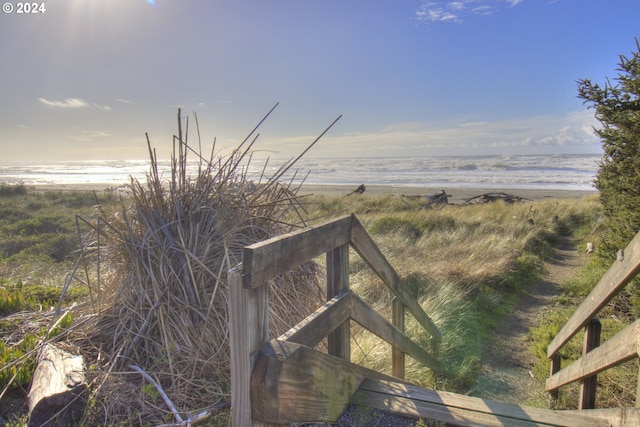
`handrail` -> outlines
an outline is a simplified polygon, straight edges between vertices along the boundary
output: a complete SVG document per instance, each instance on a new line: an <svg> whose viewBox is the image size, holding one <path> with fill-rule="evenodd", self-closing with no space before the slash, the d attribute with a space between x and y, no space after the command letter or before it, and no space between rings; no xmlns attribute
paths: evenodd
<svg viewBox="0 0 640 427"><path fill-rule="evenodd" d="M595 379L597 374L603 371L639 356L640 352L640 320L636 321L598 347L600 338L592 339L599 336L599 322L592 322L601 309L623 289L640 271L640 233L638 233L624 250L620 250L617 259L582 303L576 310L549 345L547 351L547 357L552 360L551 372L545 386L547 391L555 394L560 387L573 382L582 381L579 409L593 409L595 405ZM564 345L583 328L586 330L584 347L582 357L560 371L559 352ZM640 394L635 399L640 401Z"/></svg>
<svg viewBox="0 0 640 427"><path fill-rule="evenodd" d="M351 234L352 215L347 215L336 219L327 221L318 225L279 236L245 247L243 251L242 272L242 278L243 286L247 288L255 288L303 263L331 250L349 242Z"/></svg>
<svg viewBox="0 0 640 427"><path fill-rule="evenodd" d="M623 288L640 272L640 233L638 233L625 249L619 252L618 259L603 276L596 286L574 313L548 347L547 357L551 357L570 339L580 330Z"/></svg>
<svg viewBox="0 0 640 427"><path fill-rule="evenodd" d="M396 272L381 252L375 243L354 215L351 230L351 245L365 261L378 275L393 293L411 313L421 325L432 335L433 339L437 342L441 342L441 333L422 309L413 295L411 295L406 287L402 286L402 282Z"/></svg>
<svg viewBox="0 0 640 427"><path fill-rule="evenodd" d="M407 354L430 368L440 368L439 361L405 335L403 322L396 315L391 323L374 311L350 290L348 284L348 244L352 247L378 275L396 298L432 336L432 341L439 342L442 336L437 328L405 286L396 272L354 215L348 215L245 247L243 251L243 263L228 271L230 294L229 303L230 313L232 408L232 425L262 425L251 417L251 373L258 359L260 346L269 340L267 298L267 282L297 266L324 253L327 255L327 297L329 301L277 340L313 347L326 337L329 338L329 354L349 361L349 320L353 320L391 344L394 352L394 375L404 376L404 359L397 354Z"/></svg>
<svg viewBox="0 0 640 427"><path fill-rule="evenodd" d="M255 288L305 262L342 245L349 243L382 280L391 291L408 309L416 319L432 336L437 343L441 340L441 335L437 328L405 287L396 272L360 223L354 214L325 222L319 225L279 236L245 247L243 252L242 279L244 288Z"/></svg>
<svg viewBox="0 0 640 427"><path fill-rule="evenodd" d="M589 352L562 370L548 378L546 382L546 386L547 390L552 390L573 382L585 379L609 368L637 357L640 350L640 320L637 320L600 346Z"/></svg>

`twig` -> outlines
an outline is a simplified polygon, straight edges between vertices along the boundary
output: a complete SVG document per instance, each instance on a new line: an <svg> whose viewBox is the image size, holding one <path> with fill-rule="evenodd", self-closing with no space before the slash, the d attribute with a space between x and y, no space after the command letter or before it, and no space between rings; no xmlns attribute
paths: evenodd
<svg viewBox="0 0 640 427"><path fill-rule="evenodd" d="M199 413L192 417L190 416L185 420L181 422L169 424L164 424L158 425L155 427L173 427L190 426L201 421L208 419L214 411L231 406L231 401L227 401L216 404L210 407L211 409L203 411Z"/></svg>
<svg viewBox="0 0 640 427"><path fill-rule="evenodd" d="M172 402L166 394L160 385L149 375L143 370L136 365L129 365L129 367L142 375L146 379L156 388L163 399L165 403L169 408L178 422L179 423L183 423L184 421L180 415Z"/></svg>

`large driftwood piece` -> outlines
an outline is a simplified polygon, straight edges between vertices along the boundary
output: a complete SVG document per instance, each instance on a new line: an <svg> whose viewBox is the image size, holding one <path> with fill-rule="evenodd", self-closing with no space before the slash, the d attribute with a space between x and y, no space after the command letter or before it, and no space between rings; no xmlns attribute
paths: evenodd
<svg viewBox="0 0 640 427"><path fill-rule="evenodd" d="M84 358L80 355L72 354L53 344L49 343L44 345L40 351L30 390L28 395L29 417L29 427L48 427L69 426L79 422L84 409L86 388Z"/></svg>
<svg viewBox="0 0 640 427"><path fill-rule="evenodd" d="M501 200L507 203L521 202L527 200L531 200L517 196L516 196L502 192L494 192L490 193L487 193L477 196L472 197L465 200L465 204L491 203L496 201Z"/></svg>

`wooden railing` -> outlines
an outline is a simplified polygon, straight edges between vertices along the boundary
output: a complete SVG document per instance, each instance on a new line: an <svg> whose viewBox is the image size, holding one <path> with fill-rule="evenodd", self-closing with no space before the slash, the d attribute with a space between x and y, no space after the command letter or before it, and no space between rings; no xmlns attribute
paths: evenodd
<svg viewBox="0 0 640 427"><path fill-rule="evenodd" d="M582 381L578 409L595 409L597 374L639 356L640 347L640 319L634 322L600 346L600 323L595 316L614 297L640 272L640 232L624 250L619 251L618 258L549 345L547 355L551 362L551 373L546 382L546 389L556 398L559 387L578 381ZM582 357L563 369L560 369L560 352L563 346L583 328L585 328L585 337ZM636 406L640 406L640 382L636 397Z"/></svg>
<svg viewBox="0 0 640 427"><path fill-rule="evenodd" d="M349 215L315 226L264 241L244 248L243 262L228 272L229 285L232 409L233 426L251 426L297 422L335 420L364 378L390 379L390 377L350 363L350 319L356 322L392 345L392 376L404 378L404 359L406 353L429 368L437 369L440 365L436 357L414 342L404 332L404 318L406 309L430 335L435 347L441 338L440 333L355 216ZM326 254L327 282L327 302L309 317L275 340L269 341L267 295L268 283L277 276L322 254ZM383 281L395 296L391 322L373 310L349 289L349 247L353 248ZM312 349L326 337L328 354L322 354ZM332 380L339 377L341 383Z"/></svg>

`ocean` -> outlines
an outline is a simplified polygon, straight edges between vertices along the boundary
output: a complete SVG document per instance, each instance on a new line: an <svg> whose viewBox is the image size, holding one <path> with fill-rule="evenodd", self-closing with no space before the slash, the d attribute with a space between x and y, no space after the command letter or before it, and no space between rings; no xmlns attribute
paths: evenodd
<svg viewBox="0 0 640 427"><path fill-rule="evenodd" d="M536 189L585 191L594 189L593 185L600 155L592 154L566 155L524 155L409 157L383 158L302 158L282 180L289 180L297 170L294 183L305 177L305 184L322 185L382 185L404 187L491 189ZM131 176L142 180L149 169L149 161L134 160L118 161L23 162L0 162L0 182L5 184L20 183L31 186L76 186L87 185L113 187L128 183ZM249 175L258 178L265 165L264 161L254 160L248 167ZM265 170L267 176L274 174L283 161L270 160ZM161 170L169 170L169 162L160 163Z"/></svg>

